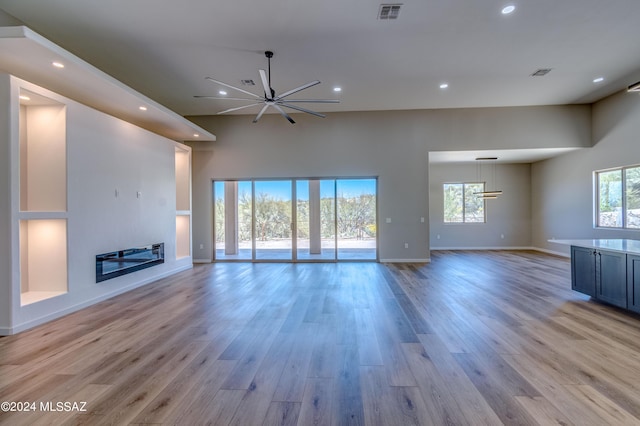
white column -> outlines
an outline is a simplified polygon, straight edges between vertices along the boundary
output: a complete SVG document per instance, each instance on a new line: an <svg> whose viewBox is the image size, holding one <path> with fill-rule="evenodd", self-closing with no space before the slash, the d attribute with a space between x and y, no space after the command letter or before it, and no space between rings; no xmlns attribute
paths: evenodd
<svg viewBox="0 0 640 426"><path fill-rule="evenodd" d="M309 180L309 225L310 247L310 254L321 254L321 219L320 196L320 180Z"/></svg>
<svg viewBox="0 0 640 426"><path fill-rule="evenodd" d="M19 254L19 249L17 233L12 230L18 226L18 221L12 219L12 211L18 211L18 207L13 204L18 198L12 196L11 180L15 178L13 185L17 185L18 155L12 152L11 146L18 143L11 138L16 138L17 127L18 106L16 100L18 96L17 89L12 93L9 74L0 73L0 335L8 334L13 325L13 306L19 303L20 288L17 279L18 275L14 268L20 267L17 261Z"/></svg>
<svg viewBox="0 0 640 426"><path fill-rule="evenodd" d="M225 232L225 255L238 255L238 182L234 181L224 181L224 186Z"/></svg>

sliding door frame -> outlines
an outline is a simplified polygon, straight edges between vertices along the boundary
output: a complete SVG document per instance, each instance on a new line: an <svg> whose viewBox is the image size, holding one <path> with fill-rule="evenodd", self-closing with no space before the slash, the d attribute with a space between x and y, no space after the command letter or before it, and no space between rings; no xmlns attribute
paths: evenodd
<svg viewBox="0 0 640 426"><path fill-rule="evenodd" d="M212 227L212 262L288 263L325 263L348 262L379 262L379 247L378 176L328 176L326 177L248 178L211 179L212 211L211 217ZM363 180L366 179L375 180L375 224L376 228L375 241L375 258L369 259L339 259L338 234L338 198L337 189L339 180ZM311 181L313 180L325 181L329 180L333 181L333 206L334 252L333 258L304 259L298 259L298 242L297 181ZM289 181L291 185L291 259L256 259L256 194L256 183L265 181ZM251 258L233 259L218 259L216 245L216 215L215 202L216 198L215 187L215 182L251 182Z"/></svg>

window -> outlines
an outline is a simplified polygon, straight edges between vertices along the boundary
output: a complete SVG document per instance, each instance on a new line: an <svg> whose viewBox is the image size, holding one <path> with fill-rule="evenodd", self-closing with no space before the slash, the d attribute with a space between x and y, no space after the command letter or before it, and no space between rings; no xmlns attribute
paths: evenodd
<svg viewBox="0 0 640 426"><path fill-rule="evenodd" d="M484 191L484 183L446 183L443 185L444 199L444 223L485 223L485 218L484 200L476 194Z"/></svg>
<svg viewBox="0 0 640 426"><path fill-rule="evenodd" d="M596 178L596 227L618 228L640 229L640 166L632 166L595 172Z"/></svg>

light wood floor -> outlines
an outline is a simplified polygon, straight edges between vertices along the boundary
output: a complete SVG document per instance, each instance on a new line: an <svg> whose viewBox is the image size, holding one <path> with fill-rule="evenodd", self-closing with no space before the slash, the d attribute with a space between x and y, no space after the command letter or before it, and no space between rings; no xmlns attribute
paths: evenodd
<svg viewBox="0 0 640 426"><path fill-rule="evenodd" d="M387 265L372 263L313 264L205 264L21 334L0 339L0 401L59 402L86 402L86 412L0 413L0 423L11 425L59 424L300 425L469 425L534 424L589 425L640 424L640 317L592 301L570 290L569 260L533 252L440 252L433 252L430 265Z"/></svg>

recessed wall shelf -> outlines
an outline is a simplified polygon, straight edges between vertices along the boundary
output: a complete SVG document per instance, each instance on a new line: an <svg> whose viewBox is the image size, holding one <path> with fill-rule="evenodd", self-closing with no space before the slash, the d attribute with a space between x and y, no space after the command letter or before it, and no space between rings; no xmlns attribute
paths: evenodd
<svg viewBox="0 0 640 426"><path fill-rule="evenodd" d="M175 170L176 192L176 259L181 259L191 257L191 152L189 147L182 145L176 145L175 152Z"/></svg>
<svg viewBox="0 0 640 426"><path fill-rule="evenodd" d="M68 291L67 264L67 219L40 219L36 220L20 220L20 264L21 306L33 303L63 294Z"/></svg>
<svg viewBox="0 0 640 426"><path fill-rule="evenodd" d="M20 87L19 94L19 194L20 296L20 304L24 306L64 294L68 292L67 241L67 194L66 105L35 92Z"/></svg>

